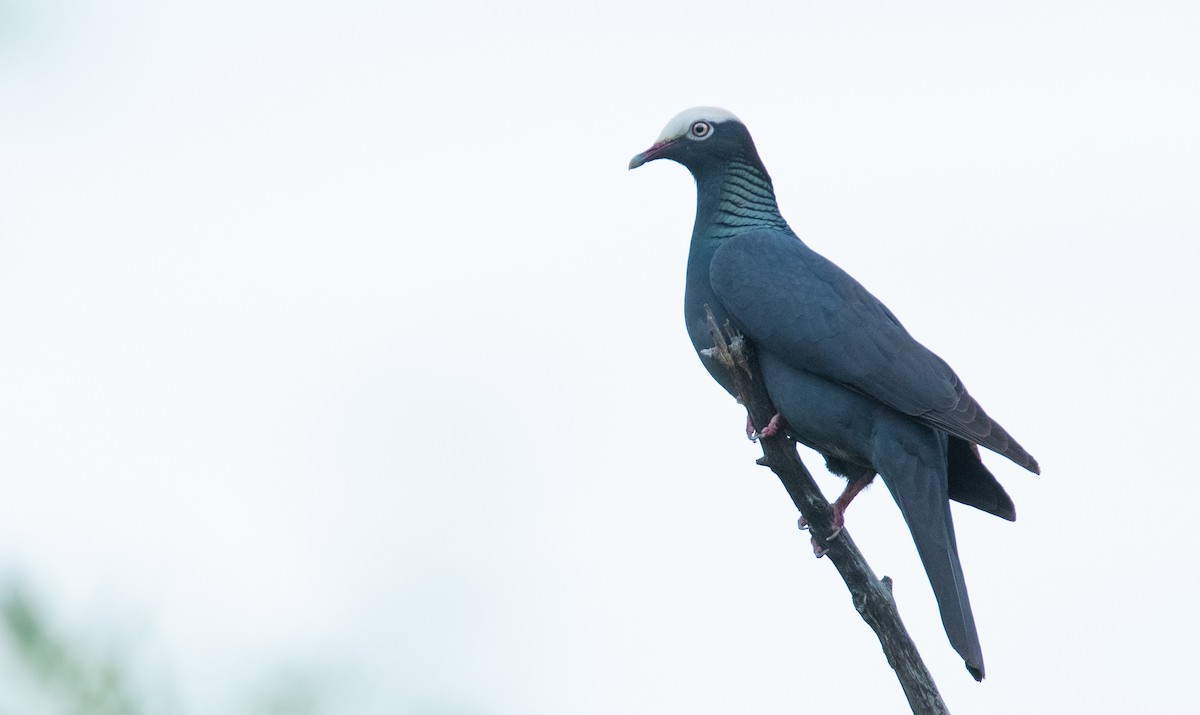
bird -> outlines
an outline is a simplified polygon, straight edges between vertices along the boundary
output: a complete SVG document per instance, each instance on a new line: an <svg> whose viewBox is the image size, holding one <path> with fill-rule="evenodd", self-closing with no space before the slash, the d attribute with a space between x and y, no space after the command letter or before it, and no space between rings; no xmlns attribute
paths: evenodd
<svg viewBox="0 0 1200 715"><path fill-rule="evenodd" d="M751 439L783 432L822 455L830 472L847 479L846 489L832 505L834 533L841 530L849 502L879 474L897 503L930 581L948 639L976 681L985 678L983 656L958 553L949 502L954 500L1011 521L1017 517L1011 498L980 459L980 445L1038 475L1039 463L977 403L948 364L915 339L882 302L850 275L802 241L780 214L773 184L745 124L727 109L695 106L673 117L650 148L631 158L629 170L663 158L688 168L697 186L697 208L687 261L684 310L687 332L705 368L718 383L740 401L732 374L709 352L714 347L706 312L710 310L718 325L732 325L752 347L769 396L778 413L760 432L748 421L747 432Z"/></svg>

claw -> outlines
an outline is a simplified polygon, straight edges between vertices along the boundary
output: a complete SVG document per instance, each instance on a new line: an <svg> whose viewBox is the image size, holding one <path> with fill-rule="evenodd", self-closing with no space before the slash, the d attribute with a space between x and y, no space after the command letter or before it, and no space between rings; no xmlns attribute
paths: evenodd
<svg viewBox="0 0 1200 715"><path fill-rule="evenodd" d="M752 442L756 442L763 437L771 437L779 433L781 418L777 412L770 420L766 427L762 431L758 431L755 427L748 413L747 417L746 432L748 439Z"/></svg>
<svg viewBox="0 0 1200 715"><path fill-rule="evenodd" d="M809 531L809 525L807 519L803 515L799 517L797 524L799 530L804 531Z"/></svg>

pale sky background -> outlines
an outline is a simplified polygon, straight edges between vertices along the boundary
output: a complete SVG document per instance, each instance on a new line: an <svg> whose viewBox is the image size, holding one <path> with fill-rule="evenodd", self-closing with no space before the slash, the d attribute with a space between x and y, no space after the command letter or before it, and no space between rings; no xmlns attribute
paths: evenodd
<svg viewBox="0 0 1200 715"><path fill-rule="evenodd" d="M0 567L39 591L62 628L124 643L161 713L238 713L273 672L318 678L326 713L438 715L906 712L899 685L829 562L814 560L787 496L742 434L744 413L701 369L682 326L682 291L695 188L684 168L661 161L631 174L624 167L681 108L724 105L745 120L774 179L784 216L806 241L861 280L961 375L975 396L1042 462L1043 477L985 456L1018 505L1015 525L956 506L958 537L990 677L976 685L948 644L909 536L885 488L869 489L848 512L849 529L878 573L893 576L902 613L954 713L1189 712L1196 702L1197 504L1197 271L1200 259L1200 6L1193 2L843 3L812 2L510 3L1 0L0 21ZM829 494L842 485L803 453Z"/></svg>

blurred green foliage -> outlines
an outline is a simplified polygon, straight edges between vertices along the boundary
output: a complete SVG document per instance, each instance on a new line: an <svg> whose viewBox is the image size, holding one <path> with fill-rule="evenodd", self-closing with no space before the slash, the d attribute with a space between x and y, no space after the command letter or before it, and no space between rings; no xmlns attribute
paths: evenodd
<svg viewBox="0 0 1200 715"><path fill-rule="evenodd" d="M156 684L116 647L102 648L95 644L96 633L74 633L56 624L45 601L32 595L21 579L9 578L0 588L0 715L164 715L182 710L161 703L149 707L142 688ZM324 711L325 679L301 669L269 669L259 677L258 693L246 697L245 705L236 710L255 715L318 715ZM181 712L193 712L185 706Z"/></svg>
<svg viewBox="0 0 1200 715"><path fill-rule="evenodd" d="M16 662L48 696L45 700L56 705L55 711L83 715L137 715L144 712L129 686L122 663L115 656L95 656L65 636L54 632L42 610L25 589L18 585L10 585L0 599L0 615L8 641L15 652Z"/></svg>

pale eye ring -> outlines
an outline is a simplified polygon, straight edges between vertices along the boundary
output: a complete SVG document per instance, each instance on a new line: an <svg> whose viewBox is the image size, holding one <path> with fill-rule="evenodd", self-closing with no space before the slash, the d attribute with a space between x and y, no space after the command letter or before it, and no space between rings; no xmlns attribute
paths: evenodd
<svg viewBox="0 0 1200 715"><path fill-rule="evenodd" d="M689 130L689 135L696 139L707 139L711 134L713 129L712 125L708 122L700 120L693 123Z"/></svg>

